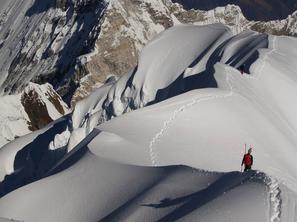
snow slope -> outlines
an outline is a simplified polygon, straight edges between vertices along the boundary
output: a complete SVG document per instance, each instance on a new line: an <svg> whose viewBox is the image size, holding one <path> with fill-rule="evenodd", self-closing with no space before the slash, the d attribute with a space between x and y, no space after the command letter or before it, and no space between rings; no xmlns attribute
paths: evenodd
<svg viewBox="0 0 297 222"><path fill-rule="evenodd" d="M262 180L253 179L248 175L241 175L238 171L225 174L215 173L209 173L182 166L159 168L150 168L124 165L101 158L88 151L80 161L70 168L60 173L22 188L0 199L0 215L26 221L70 221L74 222L89 221L173 221L181 217L185 221L196 221L199 217L199 221L237 221L236 217L243 219L240 221L250 221L251 217L255 221L269 221L269 189ZM247 212L247 207L254 212L252 216Z"/></svg>
<svg viewBox="0 0 297 222"><path fill-rule="evenodd" d="M296 83L296 64L294 60L297 50L296 38L268 36L245 32L228 40L218 48L216 52L219 56L214 66L214 74L218 88L194 90L162 102L119 117L103 124L99 128L105 132L92 141L89 148L101 146L105 157L126 163L145 165L168 165L182 164L213 171L230 171L234 169L238 169L239 159L243 152L242 148L244 143L252 144L255 148L256 162L256 168L285 182L291 189L297 191L297 166L295 162L297 137L296 136L297 119L295 114L297 110L297 105L293 102L297 96ZM165 72L173 67L181 68L184 61L191 56L191 51L186 50L178 53L181 57L170 56L161 66L160 72L154 70L160 64L149 59L140 62L138 70L132 80L132 87L124 89L117 95L122 95L121 101L133 101L147 103L149 98L154 100L157 89L151 87L157 86L150 78L157 81L161 76L155 77L161 72L164 85L159 87L170 91L168 84L164 79L173 81L174 74L171 70ZM167 31L149 44L147 49L154 46L155 58L160 59L164 52L168 52L162 38L171 43L171 52L180 45L178 41L174 43L169 40L177 38L178 34L168 35L173 31ZM201 75L199 68L204 64L200 56L200 61L191 70L198 70L191 76L197 76ZM242 76L236 68L243 63L247 65L245 72ZM174 28L176 32L184 33L184 26ZM184 79L180 78L177 86L182 85ZM195 30L194 25L185 27ZM185 79L188 68L182 75ZM116 95L107 98L120 98ZM126 96L133 95L132 100ZM156 50L159 46L160 55ZM149 54L144 49L143 54ZM149 67L147 72L145 64ZM209 61L213 56L208 56ZM188 39L187 43L192 44Z"/></svg>
<svg viewBox="0 0 297 222"><path fill-rule="evenodd" d="M154 38L143 50L137 68L117 81L109 83L84 100L80 101L73 114L70 122L66 119L58 121L33 141L29 148L29 156L34 156L36 151L35 147L44 138L48 138L42 147L46 155L51 156L48 145L56 134L62 135L57 140L57 144L66 130L70 133L62 144L64 151L81 149L86 151L80 160L69 168L59 173L22 187L0 198L0 217L29 221L170 221L179 220L185 221L233 221L250 221L252 216L254 221L296 221L297 167L295 159L297 153L296 116L297 106L294 102L297 96L296 77L296 68L297 39L290 37L279 37L247 31L234 36L227 27L219 24L206 26L182 25L171 28ZM18 149L20 158L26 152L16 143L10 143L11 149L4 149L0 155L4 169L2 173L3 183L23 166L30 171L32 163L40 162L40 159L23 161L19 168L14 168L14 159L19 160L16 154L8 150ZM243 174L239 173L241 160L243 153L244 142L252 145L255 160L254 169L259 170ZM86 147L82 141L103 118L112 119L96 127L101 131ZM243 75L237 69L243 64L245 65ZM41 171L50 169L41 164Z"/></svg>
<svg viewBox="0 0 297 222"><path fill-rule="evenodd" d="M238 166L238 157L242 155L242 147L244 143L253 144L257 153L257 168L279 179L283 178L291 189L296 190L296 166L294 158L296 151L296 112L297 107L293 102L297 96L296 85L296 64L293 60L296 56L296 39L291 37L278 37L247 31L233 37L226 27L219 24L199 27L195 26L177 26L166 31L152 40L144 49L140 57L139 64L135 71L119 79L110 89L106 98L100 99L98 105L103 104L103 116L120 116L101 125L100 129L107 132L100 134L89 146L100 146L105 151L103 156L127 163L145 165L154 165L183 164L213 171L230 171ZM163 100L165 101L125 115L120 115L134 109L140 108ZM199 153L199 161L197 161L196 147L209 147L206 152ZM237 68L245 63L245 74L241 75ZM73 124L78 125L86 120L73 119ZM80 116L90 115L90 109ZM228 153L232 161L223 157ZM178 133L179 137L172 136ZM201 89L207 87L213 88Z"/></svg>

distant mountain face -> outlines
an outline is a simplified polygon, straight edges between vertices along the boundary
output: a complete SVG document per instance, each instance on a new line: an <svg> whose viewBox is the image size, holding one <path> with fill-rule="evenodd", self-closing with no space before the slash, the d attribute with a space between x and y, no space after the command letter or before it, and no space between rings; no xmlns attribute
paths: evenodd
<svg viewBox="0 0 297 222"><path fill-rule="evenodd" d="M15 94L21 92L31 80L36 83L51 83L59 92L64 98L71 93L74 83L74 73L75 67L79 61L78 57L89 52L100 31L99 26L103 12L105 8L105 2L100 0L78 0L74 1L60 0L30 1L31 0L13 0L9 1L0 2L1 13L0 16L0 95Z"/></svg>
<svg viewBox="0 0 297 222"><path fill-rule="evenodd" d="M178 4L174 4L169 0L111 0L103 17L104 21L101 27L101 31L96 43L97 52L84 67L84 72L90 74L80 82L81 87L75 94L73 98L73 103L77 101L94 89L93 86L99 82L104 83L105 79L110 75L122 76L130 71L136 66L139 53L147 42L158 33L170 27L181 23L186 24L204 25L215 23L221 23L227 25L235 35L244 30L251 29L255 31L277 35L285 35L296 36L297 30L297 18L296 13L283 20L277 20L268 22L254 21L250 21L244 17L240 8L235 5L228 5L207 11L199 10L187 10Z"/></svg>
<svg viewBox="0 0 297 222"><path fill-rule="evenodd" d="M239 6L243 12L244 15L248 20L265 21L281 19L284 19L290 14L297 10L297 4L296 0L206 0L208 1L200 0L173 0L173 2L177 2L184 6L185 9L189 9L210 10L220 6L224 6L228 4L234 4Z"/></svg>

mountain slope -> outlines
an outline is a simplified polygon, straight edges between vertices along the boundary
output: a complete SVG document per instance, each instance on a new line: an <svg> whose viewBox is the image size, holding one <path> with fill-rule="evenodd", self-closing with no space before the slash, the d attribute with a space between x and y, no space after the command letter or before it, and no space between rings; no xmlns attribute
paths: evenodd
<svg viewBox="0 0 297 222"><path fill-rule="evenodd" d="M247 30L234 36L229 28L221 24L203 26L179 25L160 33L143 49L137 69L117 80L113 79L86 98L78 102L72 115L61 118L43 129L11 142L0 150L0 190L3 196L0 200L0 217L32 221L172 221L180 219L186 221L210 221L236 221L240 218L248 218L245 213L253 212L253 221L296 221L297 167L295 159L297 139L297 105L291 101L296 101L296 38L263 34ZM246 173L232 172L240 169L244 143L252 144L255 158L254 169L259 170ZM59 164L61 172L46 178L52 171L54 164L61 159L66 161ZM94 133L89 134L104 118L112 119L98 126ZM243 74L237 69L244 64Z"/></svg>
<svg viewBox="0 0 297 222"><path fill-rule="evenodd" d="M55 86L53 87L59 90L60 95L65 96L71 92L74 81L74 69L77 62L76 60L80 55L88 53L100 30L100 19L105 7L105 1L68 1L56 0L58 1L47 0L42 2L26 0L13 0L6 4L1 15L1 20L0 39L1 45L0 49L1 59L0 63L1 71L0 88L1 94L12 94L20 91L31 81L42 83L48 82Z"/></svg>
<svg viewBox="0 0 297 222"><path fill-rule="evenodd" d="M294 161L297 125L297 120L294 114L297 108L292 102L297 95L295 84L296 65L294 61L296 51L296 38L269 36L252 32L245 32L233 37L228 36L228 28L218 25L201 27L189 26L177 26L164 32L153 40L143 51L137 71L123 77L111 87L106 98L100 99L99 105L103 104L103 111L118 117L101 125L100 129L107 132L99 135L90 145L95 147L99 146L103 148L105 157L112 158L119 152L123 152L116 161L130 163L136 160L138 164L153 165L184 164L203 169L210 163L208 170L218 170L229 171L235 168L238 162L230 163L230 159L220 158L230 151L231 159L236 161L236 156L240 156L242 152L240 148L246 139L257 148L258 168L279 178L286 178L289 186L295 188L296 168ZM140 108L156 101L165 101L125 115L118 116L132 109ZM209 87L213 74L218 88L193 90L184 94L188 90ZM200 158L193 154L196 146L201 148L208 146L208 152L200 153ZM89 111L87 116L90 120L103 113ZM236 69L245 63L244 76ZM191 39L192 32L203 33L199 35L200 39L195 38ZM274 155L275 160L265 154L269 149ZM211 148L216 154L212 159L208 157ZM219 40L213 44L209 36ZM80 125L80 119L75 119L76 125ZM190 127L188 121L197 123ZM275 89L281 87L281 91L276 93ZM169 58L163 55L170 52ZM274 168L283 170L274 172ZM125 126L129 126L128 133ZM209 37L204 39L203 34ZM83 120L84 124L89 121ZM270 141L265 140L269 137Z"/></svg>
<svg viewBox="0 0 297 222"><path fill-rule="evenodd" d="M297 20L296 13L289 15L286 19L266 22L256 21L250 21L245 18L240 8L234 5L229 5L212 9L208 11L196 10L184 10L181 5L174 4L170 1L166 0L159 1L155 0L151 1L147 0L136 1L124 0L115 1L111 0L103 17L104 20L100 34L96 42L97 53L92 56L89 62L86 63L84 71L89 75L80 82L81 86L84 90L79 90L74 94L73 105L81 98L80 94L87 95L93 90L93 86L98 82L104 83L105 79L111 75L121 76L131 71L138 63L138 56L145 44L151 40L154 35L174 25L182 23L187 24L205 25L216 23L222 23L228 26L235 35L245 30L251 29L260 32L277 35L283 35L296 36L297 30Z"/></svg>
<svg viewBox="0 0 297 222"><path fill-rule="evenodd" d="M130 72L137 65L138 56L144 45L158 33L176 24L187 23L201 25L219 22L226 24L235 34L250 28L259 31L275 34L296 35L296 13L284 20L265 23L249 21L244 18L239 7L230 5L208 11L190 10L184 10L180 5L174 4L169 0L155 1L142 0L138 1L125 0L113 1L63 1L59 0L55 1L48 0L43 2L26 0L18 1L1 1L0 28L0 90L2 95L19 95L24 93L24 89L30 81L38 84L51 83L53 87L66 102L74 107L75 103L89 94L104 83L111 76L118 77ZM15 136L5 135L2 144L28 132L26 121L22 114L18 114L14 119L24 119L20 121L14 121L15 128L20 128ZM37 127L29 128L34 129L42 127L52 119L46 117L46 121ZM19 104L18 96L11 96L10 99L16 98L13 104ZM37 107L33 104L29 104L27 99L27 106ZM3 116L2 119L10 119L10 116ZM15 105L9 109L14 109Z"/></svg>

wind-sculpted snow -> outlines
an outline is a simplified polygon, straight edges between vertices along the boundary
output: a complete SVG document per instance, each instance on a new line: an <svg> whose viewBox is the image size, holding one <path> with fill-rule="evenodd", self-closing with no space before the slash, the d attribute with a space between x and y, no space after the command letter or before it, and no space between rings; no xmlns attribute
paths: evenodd
<svg viewBox="0 0 297 222"><path fill-rule="evenodd" d="M60 159L64 157L67 152L67 139L65 145L51 150L51 142L56 140L57 135L68 130L69 116L65 116L53 122L43 129L34 132L25 136L19 138L10 143L7 144L0 149L0 197L20 187L44 177L47 173Z"/></svg>
<svg viewBox="0 0 297 222"><path fill-rule="evenodd" d="M250 143L254 148L256 159L255 167L277 178L296 192L297 177L296 173L297 166L295 161L297 140L297 120L296 116L297 106L293 101L297 99L296 74L297 66L294 60L297 50L297 42L295 38L261 35L251 32L245 32L223 42L208 58L211 60L215 58L214 66L207 67L209 75L212 67L218 88L193 90L189 92L119 117L101 125L100 129L107 132L102 133L91 143L90 148L100 146L104 151L104 156L121 162L145 165L154 165L183 164L205 169L228 171L237 168L243 151L241 147L246 143ZM134 90L130 95L135 95L138 87L134 86L121 95L125 95ZM244 74L235 69L245 63ZM195 69L201 65L201 60L189 70ZM130 101L122 97L120 101ZM148 83L144 81L141 87ZM126 129L129 124L129 133ZM138 70L142 70L139 64ZM156 66L151 62L151 66ZM160 45L161 50L165 51ZM181 79L177 80L182 83Z"/></svg>
<svg viewBox="0 0 297 222"><path fill-rule="evenodd" d="M92 221L172 221L179 219L186 221L194 221L198 218L202 221L219 221L223 222L238 221L231 218L244 218L240 221L269 221L269 210L266 205L269 201L269 190L262 174L255 172L244 174L238 172L222 173L215 173L196 170L189 167L177 166L159 168L139 167L119 164L99 157L88 151L79 162L67 170L24 187L0 199L0 215L4 217L33 222L38 221L67 221L71 222ZM247 208L254 213L251 215ZM234 208L233 214L229 211ZM241 198L247 200L242 202ZM35 195L31 195L33 191Z"/></svg>
<svg viewBox="0 0 297 222"><path fill-rule="evenodd" d="M246 71L257 58L257 49L263 48L267 48L268 42L267 35L249 31L244 32L234 37L228 28L220 24L213 24L215 25L201 26L182 25L171 28L154 38L143 50L140 57L138 65L134 71L124 76L115 84L111 88L106 99L103 104L104 118L109 119L114 116L118 116L131 110L137 109L153 103L159 102L182 93L199 88L216 87L217 84L214 78L214 65L221 61L236 68L245 63Z"/></svg>
<svg viewBox="0 0 297 222"><path fill-rule="evenodd" d="M4 167L1 173L5 181L21 172L30 171L31 181L36 180L35 173L58 168L66 164L68 157L77 152L82 156L80 160L61 172L28 185L7 194L0 201L0 217L29 221L142 221L174 221L179 219L186 221L224 221L233 222L242 217L241 221L296 221L297 212L294 206L297 202L297 166L296 162L297 150L297 104L293 102L297 99L297 65L295 61L297 54L297 39L290 37L279 37L248 31L233 36L226 26L217 24L208 26L183 25L174 27L160 34L147 45L141 54L138 65L133 71L117 80L109 82L91 95L77 104L70 122L65 118L59 127L54 125L38 134L32 134L18 140L27 144L24 150L19 143L7 145L0 155ZM246 173L233 172L239 170L245 142L253 147L254 169L259 170ZM51 166L41 164L43 159L57 152L69 152L56 166L54 158ZM47 137L43 148L37 152L35 145ZM93 128L104 120L110 120L103 123L93 132ZM90 137L94 136L99 129L100 133L89 143ZM31 166L36 164L40 170L35 172ZM24 158L29 152L29 159ZM20 179L27 174L20 174Z"/></svg>
<svg viewBox="0 0 297 222"><path fill-rule="evenodd" d="M244 33L227 41L216 51L220 56L220 62L215 63L215 77L219 88L194 90L187 93L112 120L104 124L99 128L109 133L98 135L98 140L105 151L106 157L112 157L115 152L127 151L136 152L137 158L132 159L123 155L117 161L149 165L185 164L200 168L211 170L219 170L228 171L237 167L239 158L242 154L242 145L246 142L254 145L257 158L256 167L279 178L285 178L287 184L297 190L295 185L297 179L295 158L296 154L296 134L297 120L296 116L297 106L293 101L297 98L296 81L296 65L293 61L296 56L296 39L286 37L271 37L249 33ZM242 75L237 69L229 65L237 66L246 62L246 73ZM99 145L96 139L90 144L95 146ZM129 133L126 132L126 125L129 125ZM116 148L121 144L121 149Z"/></svg>

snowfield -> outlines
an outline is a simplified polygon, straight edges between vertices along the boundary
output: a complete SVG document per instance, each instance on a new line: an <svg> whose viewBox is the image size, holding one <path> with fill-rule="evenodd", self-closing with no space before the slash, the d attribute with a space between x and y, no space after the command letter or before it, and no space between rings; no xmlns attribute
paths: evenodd
<svg viewBox="0 0 297 222"><path fill-rule="evenodd" d="M69 116L56 121L28 144L25 152L16 141L0 149L1 166L2 186L7 187L12 176L27 178L30 171L30 183L4 195L0 200L0 217L32 222L43 221L91 221L215 221L226 222L249 221L296 222L297 180L297 105L294 101L297 97L297 65L295 61L297 54L297 39L289 37L279 37L248 31L233 36L229 28L220 24L205 26L179 25L169 29L155 37L142 51L138 65L134 70L117 81L108 83L77 104L70 120ZM245 143L253 147L254 171L239 173ZM59 151L64 152L62 160L52 168L40 163L48 156L55 162ZM60 172L45 178L46 172L55 172L58 167ZM34 148L38 143L44 151L43 155ZM244 64L243 74L237 69ZM20 137L17 141L28 141ZM75 162L68 168L69 162ZM41 177L34 178L35 173ZM103 120L109 120L99 125ZM12 153L8 150L18 150Z"/></svg>

